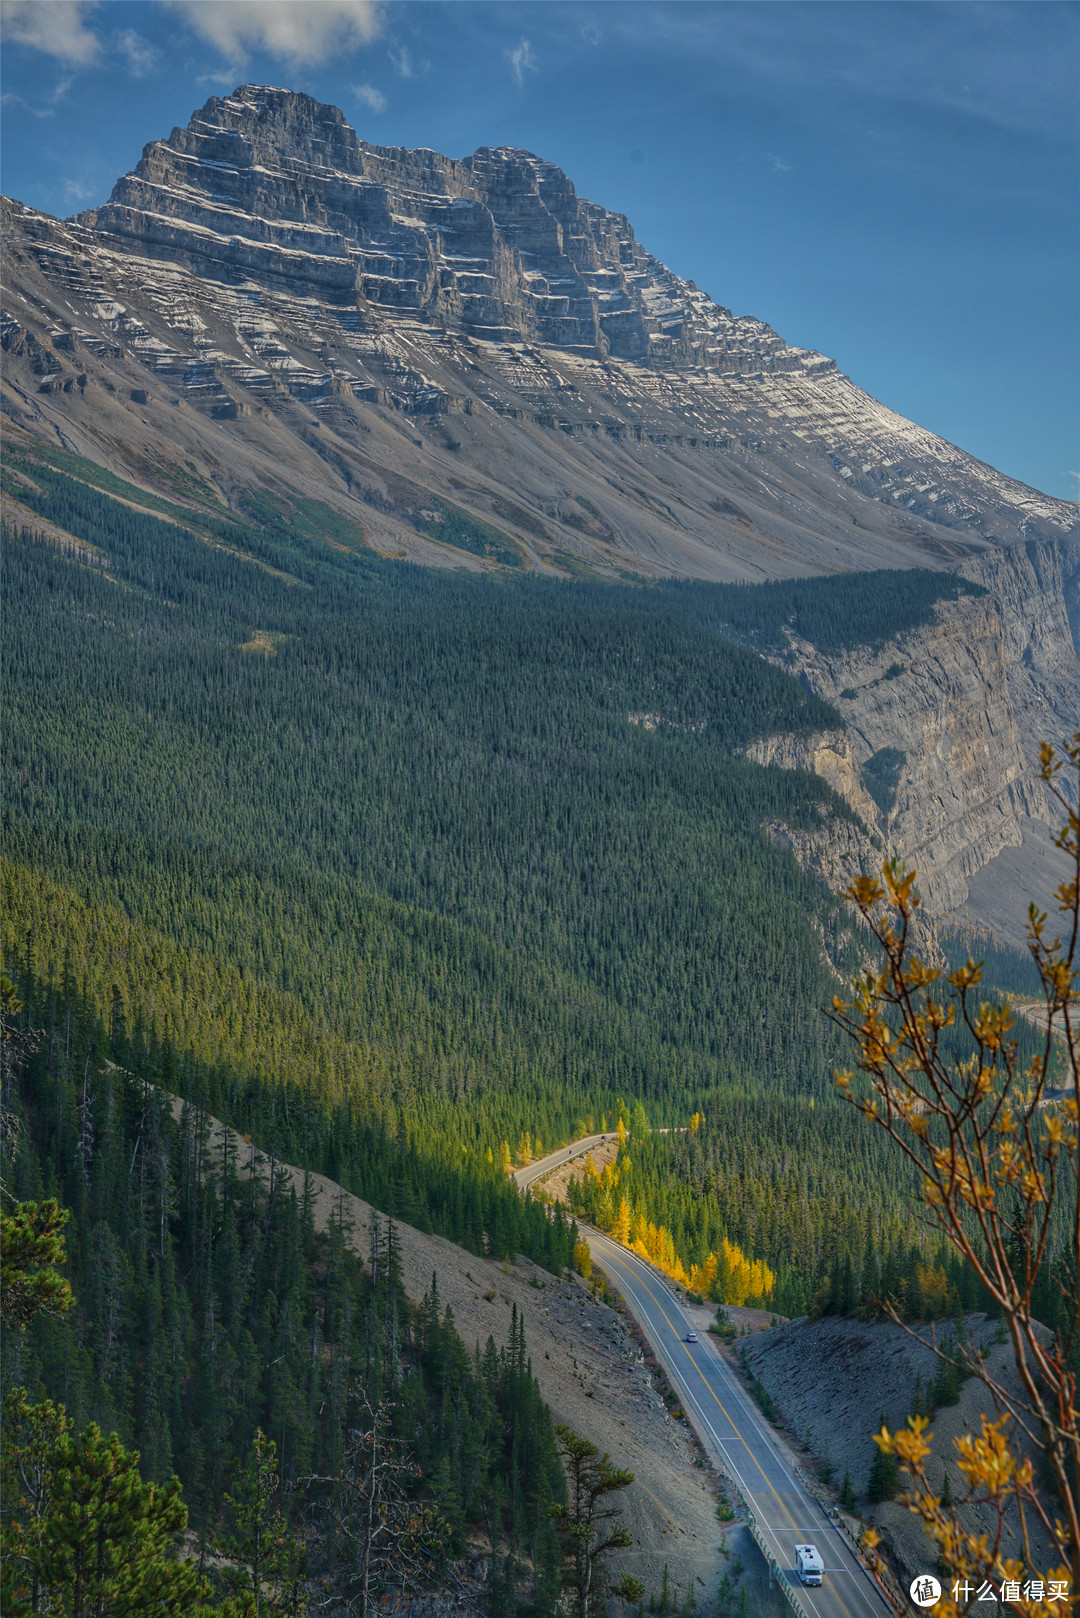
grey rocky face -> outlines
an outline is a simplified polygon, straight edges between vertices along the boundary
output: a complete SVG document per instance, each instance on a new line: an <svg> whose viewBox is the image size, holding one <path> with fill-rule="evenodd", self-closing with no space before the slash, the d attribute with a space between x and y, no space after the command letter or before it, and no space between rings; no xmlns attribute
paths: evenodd
<svg viewBox="0 0 1080 1618"><path fill-rule="evenodd" d="M836 735L767 738L748 750L757 761L810 770L826 779L877 834L883 847L869 846L838 824L802 841L787 827L778 830L801 862L835 887L844 887L858 870L877 872L883 852L896 853L919 870L919 891L928 915L986 922L985 906L994 898L994 933L1023 951L1029 899L1054 913L1053 891L1068 875L1068 864L1038 828L1057 828L1061 815L1039 779L1039 744L1047 740L1062 751L1076 731L1080 712L1080 649L1070 628L1067 604L1080 582L1080 542L1063 540L1002 548L964 561L959 570L986 592L937 605L932 622L874 648L855 646L828 655L789 632L784 666L841 712L846 731ZM869 801L864 784L881 778L874 766L889 760L892 791L877 804ZM971 882L994 861L993 884Z"/></svg>
<svg viewBox="0 0 1080 1618"><path fill-rule="evenodd" d="M212 97L185 128L147 146L135 171L118 181L108 205L80 216L83 224L181 259L200 272L219 273L224 266L265 275L277 284L322 295L356 294L369 302L422 315L448 328L491 339L539 342L602 359L612 354L680 368L706 366L726 374L836 368L820 357L789 348L761 321L738 319L668 271L637 244L627 219L581 200L563 171L523 150L483 148L461 163L432 152L375 147L359 139L339 110L301 94L262 86L243 86L228 98Z"/></svg>
<svg viewBox="0 0 1080 1618"><path fill-rule="evenodd" d="M878 862L884 847L918 861L933 914L962 906L977 874L1052 817L1033 765L1037 741L1070 735L1080 711L1080 535L1076 507L1019 484L874 401L822 356L789 347L762 321L732 315L644 251L626 219L580 199L562 171L523 150L483 149L464 160L362 142L338 110L287 90L250 86L207 102L186 127L150 144L105 205L66 223L5 202L4 415L9 426L79 453L171 498L242 503L250 490L317 499L352 526L359 543L437 566L484 568L509 560L539 572L756 580L844 570L928 566L960 569L990 592L951 604L902 645L829 656L792 638L783 663L842 712L847 732L799 744L772 737L761 757L824 774L872 831L793 843L796 854L832 883ZM446 528L448 511L499 533L489 555L463 551Z"/></svg>
<svg viewBox="0 0 1080 1618"><path fill-rule="evenodd" d="M1010 480L869 398L827 358L788 346L764 322L730 313L647 254L624 218L581 199L561 170L522 150L484 148L465 160L362 142L337 109L288 90L248 85L208 101L187 126L151 144L105 205L65 223L8 202L4 338L9 419L137 476L179 455L231 501L238 489L283 479L348 511L379 546L445 565L474 565L417 530L415 489L431 490L501 528L528 566L752 580L850 568L944 566L1018 540L1051 540L1077 531L1076 509Z"/></svg>

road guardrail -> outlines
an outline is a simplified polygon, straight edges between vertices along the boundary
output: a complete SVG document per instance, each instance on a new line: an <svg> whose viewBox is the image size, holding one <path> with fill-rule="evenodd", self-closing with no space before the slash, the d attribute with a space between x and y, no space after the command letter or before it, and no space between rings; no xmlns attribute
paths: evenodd
<svg viewBox="0 0 1080 1618"><path fill-rule="evenodd" d="M719 1465L746 1512L751 1535L781 1591L797 1618L815 1618L802 1601L788 1570L781 1568L758 1524L749 1499L718 1457ZM857 1562L868 1575L887 1606L899 1615L903 1612L893 1596L872 1573L866 1562L865 1554L837 1514L833 1514L821 1499L803 1469L791 1461L791 1468L809 1499L815 1502L829 1522L830 1529L847 1542ZM627 1248L627 1253L652 1274L671 1301L678 1307L681 1301L671 1290L668 1280L653 1264ZM698 1436L708 1454L710 1446L704 1434L699 1431ZM697 1427L688 1404L687 1417L692 1426ZM615 1290L620 1290L616 1278L607 1271ZM653 1344L653 1351L663 1366L663 1357ZM583 1224L580 1228L586 1237L593 1232ZM596 1259L597 1265L603 1269L603 1260ZM639 1321L639 1328L648 1335Z"/></svg>
<svg viewBox="0 0 1080 1618"><path fill-rule="evenodd" d="M757 1524L755 1515L748 1509L748 1524L753 1538L766 1561L772 1576L790 1605L799 1618L811 1618L798 1595L796 1589L776 1560Z"/></svg>

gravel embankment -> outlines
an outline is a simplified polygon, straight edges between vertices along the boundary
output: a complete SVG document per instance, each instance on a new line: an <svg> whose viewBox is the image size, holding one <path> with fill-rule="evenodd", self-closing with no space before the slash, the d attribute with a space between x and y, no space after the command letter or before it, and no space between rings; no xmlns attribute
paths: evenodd
<svg viewBox="0 0 1080 1618"><path fill-rule="evenodd" d="M866 1500L867 1479L874 1453L872 1434L880 1429L882 1415L891 1430L906 1423L920 1380L924 1388L932 1381L937 1363L932 1347L916 1342L901 1326L828 1316L815 1322L796 1320L741 1343L740 1356L750 1376L759 1379L779 1411L807 1472L816 1473L826 1457L834 1468L837 1486L848 1470L864 1517L881 1531L903 1582L936 1566L936 1555L915 1517L896 1501L870 1506ZM964 1493L963 1481L954 1460L953 1439L960 1433L980 1430L982 1413L995 1417L990 1394L982 1383L972 1378L964 1383L958 1405L939 1409L931 1422L933 1449L927 1473L935 1492L942 1488L946 1466L954 1496ZM997 1342L997 1325L973 1314L968 1327L973 1344L981 1344L989 1370L1009 1389L1017 1386L1009 1344ZM933 1331L939 1344L954 1331L951 1321L916 1328L929 1345ZM1041 1568L1052 1566L1049 1543L1036 1540ZM1008 1553L1023 1558L1015 1537ZM991 1532L989 1516L979 1527Z"/></svg>
<svg viewBox="0 0 1080 1618"><path fill-rule="evenodd" d="M613 1571L636 1574L651 1591L659 1592L665 1564L682 1600L693 1577L699 1606L710 1600L727 1563L720 1550L723 1528L717 1518L713 1480L697 1466L689 1432L669 1416L638 1350L614 1310L594 1300L580 1282L559 1280L522 1257L513 1265L479 1257L442 1238L397 1222L407 1295L419 1301L436 1275L441 1305L451 1305L457 1330L466 1346L506 1342L515 1303L522 1318L534 1373L552 1415L610 1453L614 1465L634 1471L636 1482L623 1496L626 1521L635 1545L613 1559ZM354 1250L366 1261L370 1246L371 1207L322 1176L312 1175L317 1229L344 1215ZM300 1197L304 1178L303 1170L284 1165ZM250 1146L239 1144L240 1176L249 1171ZM257 1160L264 1174L268 1161L259 1153ZM728 1528L728 1542L736 1549L736 1538Z"/></svg>

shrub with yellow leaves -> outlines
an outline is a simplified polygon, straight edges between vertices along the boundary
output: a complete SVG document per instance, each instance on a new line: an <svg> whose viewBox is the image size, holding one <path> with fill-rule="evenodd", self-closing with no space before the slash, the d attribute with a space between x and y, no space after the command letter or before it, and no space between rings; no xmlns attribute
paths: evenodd
<svg viewBox="0 0 1080 1618"><path fill-rule="evenodd" d="M1027 941L1043 987L1040 1049L1026 1066L1020 1062L1009 1002L980 1002L981 965L970 959L939 988L939 973L912 953L911 938L918 901L914 872L888 862L879 881L862 875L847 892L878 940L884 964L854 979L852 1000L835 999L832 1016L857 1044L856 1070L837 1073L835 1082L854 1107L883 1128L920 1173L926 1217L972 1268L1000 1313L1015 1359L1020 1396L992 1374L977 1346L951 1351L991 1392L998 1419L983 1418L982 1431L956 1439L956 1462L968 1492L947 1503L933 1493L925 1471L930 1448L926 1417L913 1417L901 1433L883 1429L874 1442L897 1458L910 1483L905 1500L935 1544L949 1583L934 1613L946 1618L967 1609L950 1595L954 1585L992 1580L1021 1587L1027 1577L1070 1584L1066 1602L1003 1595L998 1608L1034 1618L1080 1611L1080 1430L1076 1401L1076 1355L1080 1342L1080 1206L1078 1202L1080 1099L1078 952L1080 937L1080 819L1062 784L1066 765L1080 777L1080 732L1061 757L1048 745L1041 749L1041 777L1066 817L1055 843L1070 857L1073 875L1053 895L1061 918L1060 935L1050 936L1047 915L1030 905ZM1048 1262L1055 1204L1070 1233L1071 1253L1051 1277L1067 1305L1067 1328L1051 1335L1032 1315L1032 1294ZM1031 1543L1037 1522L1059 1549L1062 1566L1040 1572ZM1013 1507L1025 1566L1004 1556L1006 1513ZM963 1024L975 1054L961 1057L944 1031ZM980 1505L991 1531L974 1533L963 1507ZM863 1540L872 1557L880 1540L871 1529ZM1036 1486L1036 1466L1052 1481L1052 1490Z"/></svg>

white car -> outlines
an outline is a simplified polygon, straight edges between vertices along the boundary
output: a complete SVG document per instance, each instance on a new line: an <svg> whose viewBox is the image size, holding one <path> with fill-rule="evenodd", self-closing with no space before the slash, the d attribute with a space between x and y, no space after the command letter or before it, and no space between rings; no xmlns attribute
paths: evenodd
<svg viewBox="0 0 1080 1618"><path fill-rule="evenodd" d="M686 1333L685 1340L688 1343L695 1343L698 1341L696 1332L691 1330Z"/></svg>

